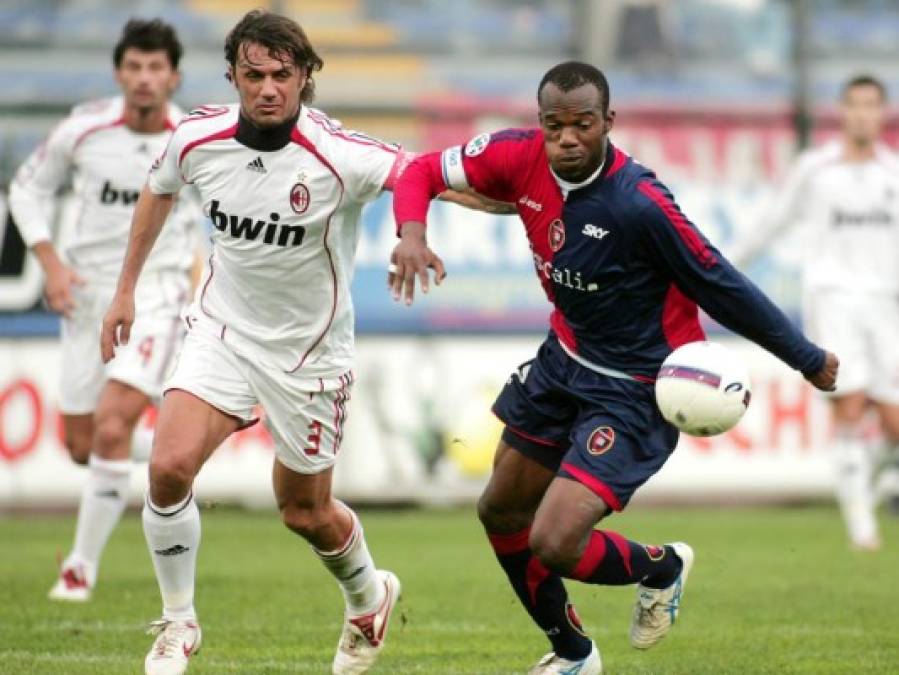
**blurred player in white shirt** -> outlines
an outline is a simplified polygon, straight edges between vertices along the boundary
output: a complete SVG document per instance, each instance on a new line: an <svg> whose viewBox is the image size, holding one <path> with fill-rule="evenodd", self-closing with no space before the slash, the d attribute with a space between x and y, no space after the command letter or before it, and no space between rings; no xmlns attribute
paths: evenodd
<svg viewBox="0 0 899 675"><path fill-rule="evenodd" d="M349 293L362 206L389 188L410 159L398 148L343 128L307 104L313 98L313 73L323 65L302 29L288 18L257 10L247 14L226 38L227 76L239 93L240 105L198 107L177 128L165 153L154 166L136 207L128 250L115 296L103 323L102 350L106 362L132 341L135 285L178 191L186 184L194 184L213 226L213 251L194 302L186 317L189 331L161 407L150 464L150 488L143 514L144 529L163 599L163 618L154 624L158 635L144 663L147 674L183 673L200 645L201 634L193 601L201 519L191 490L194 479L210 454L231 433L254 422L253 409L260 404L275 445L273 487L285 525L308 541L342 588L346 603L345 620L333 666L333 674L366 673L383 647L389 619L401 588L395 575L375 568L356 514L331 495L332 470L340 446L353 377L353 310Z"/></svg>
<svg viewBox="0 0 899 675"><path fill-rule="evenodd" d="M865 550L877 550L881 544L875 515L874 454L863 436L862 421L870 406L877 411L884 436L890 445L899 444L899 158L879 140L887 111L885 85L871 76L858 76L843 87L840 105L842 132L839 138L803 153L788 176L766 220L735 246L733 259L739 266L749 263L775 235L794 225L804 225L802 269L804 316L809 335L841 355L840 390L830 398L835 426L832 447L837 497L853 547Z"/></svg>
<svg viewBox="0 0 899 675"><path fill-rule="evenodd" d="M164 237L148 261L147 273L137 291L137 318L130 347L121 351L117 362L104 366L97 351L103 312L112 297L126 247L132 213L149 166L166 145L182 114L169 100L180 79L177 67L183 50L174 29L163 22L132 20L125 27L112 55L121 96L78 105L19 169L10 187L10 207L25 242L37 257L46 275L46 303L52 311L62 314L62 370L59 396L65 443L74 461L89 465L89 475L81 499L73 549L62 564L58 581L50 593L50 599L84 601L90 597L103 548L124 510L133 458L148 458L150 441L146 433L135 432L136 424L153 397L160 396L163 378L183 331L177 318L188 295L199 212L181 205L173 211ZM53 244L47 206L70 177L79 209L72 239L61 256Z"/></svg>

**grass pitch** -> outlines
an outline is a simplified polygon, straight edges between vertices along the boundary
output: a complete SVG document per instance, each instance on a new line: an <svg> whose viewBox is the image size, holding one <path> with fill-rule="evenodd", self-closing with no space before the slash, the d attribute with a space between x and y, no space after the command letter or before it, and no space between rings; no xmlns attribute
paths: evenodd
<svg viewBox="0 0 899 675"><path fill-rule="evenodd" d="M637 507L605 524L631 538L655 544L680 538L694 545L697 555L679 622L665 640L649 652L636 652L626 642L634 589L568 585L587 629L600 645L607 674L899 674L899 519L884 519L885 551L874 555L849 552L834 509L660 510ZM403 582L404 597L385 652L374 673L478 674L523 673L546 651L547 644L517 603L480 531L472 509L448 511L362 511L362 518L377 564L395 571ZM304 544L281 526L275 514L204 509L197 602L204 633L204 649L192 662L190 674L265 673L328 673L341 622L341 597L334 583ZM131 513L114 534L106 554L93 602L85 605L61 605L45 599L54 578L56 551L69 547L74 517L0 519L0 674L139 674L151 639L142 633L147 621L158 618L159 598L137 515Z"/></svg>

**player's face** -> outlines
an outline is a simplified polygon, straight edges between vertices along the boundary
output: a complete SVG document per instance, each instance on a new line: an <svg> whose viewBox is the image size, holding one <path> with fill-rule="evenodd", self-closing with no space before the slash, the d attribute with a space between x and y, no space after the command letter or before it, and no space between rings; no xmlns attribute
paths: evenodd
<svg viewBox="0 0 899 675"><path fill-rule="evenodd" d="M254 43L241 46L235 69L229 73L239 93L242 113L256 125L263 128L281 124L295 115L299 107L301 94L307 79L303 70L285 56L271 53L265 46Z"/></svg>
<svg viewBox="0 0 899 675"><path fill-rule="evenodd" d="M129 48L124 51L120 65L115 71L116 79L123 93L127 105L143 110L151 110L164 106L180 82L180 75L173 67L165 51L142 51L135 48Z"/></svg>
<svg viewBox="0 0 899 675"><path fill-rule="evenodd" d="M598 168L603 160L607 135L614 121L614 111L603 114L601 93L593 84L586 84L565 93L554 84L548 83L541 92L539 106L539 119L544 134L546 151L552 169L559 177L572 182L578 182L587 178Z"/></svg>
<svg viewBox="0 0 899 675"><path fill-rule="evenodd" d="M885 102L878 87L871 85L860 85L851 88L845 92L841 105L841 114L844 133L854 144L867 145L877 140L881 133L885 116Z"/></svg>

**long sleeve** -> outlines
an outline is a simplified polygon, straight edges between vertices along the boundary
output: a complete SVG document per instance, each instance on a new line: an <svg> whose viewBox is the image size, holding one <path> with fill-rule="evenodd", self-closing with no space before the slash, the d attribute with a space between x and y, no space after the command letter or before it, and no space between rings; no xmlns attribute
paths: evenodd
<svg viewBox="0 0 899 675"><path fill-rule="evenodd" d="M791 367L807 375L818 372L824 364L824 351L809 341L802 333L764 293L724 258L683 214L668 191L659 183L647 180L639 184L638 189L650 201L639 213L638 226L655 262L668 272L675 284L713 318L724 326L761 346Z"/></svg>
<svg viewBox="0 0 899 675"><path fill-rule="evenodd" d="M63 123L32 153L19 169L10 185L9 202L11 210L24 242L29 248L42 241L47 241L52 239L49 206L64 183L72 167L70 140L67 125Z"/></svg>

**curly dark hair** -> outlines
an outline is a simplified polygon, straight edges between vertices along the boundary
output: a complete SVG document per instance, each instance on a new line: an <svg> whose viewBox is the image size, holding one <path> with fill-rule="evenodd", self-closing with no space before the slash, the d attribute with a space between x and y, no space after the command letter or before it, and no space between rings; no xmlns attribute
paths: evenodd
<svg viewBox="0 0 899 675"><path fill-rule="evenodd" d="M233 69L236 65L239 50L245 50L249 44L255 43L267 48L272 55L288 58L299 67L306 70L307 80L299 99L306 104L314 98L315 84L311 73L322 70L324 62L314 49L303 29L290 18L262 10L254 10L247 13L230 32L226 38L224 48L226 60Z"/></svg>
<svg viewBox="0 0 899 675"><path fill-rule="evenodd" d="M173 69L177 70L183 51L182 45L173 26L159 19L146 20L136 19L131 19L124 25L120 38L113 50L113 61L116 69L120 68L125 51L132 48L145 52L160 51L165 51Z"/></svg>
<svg viewBox="0 0 899 675"><path fill-rule="evenodd" d="M610 88L606 77L601 70L587 63L576 61L570 61L558 64L545 73L538 86L537 92L538 104L542 90L547 84L552 83L562 91L567 92L586 84L592 84L599 92L602 100L601 107L603 113L608 113L610 102Z"/></svg>

